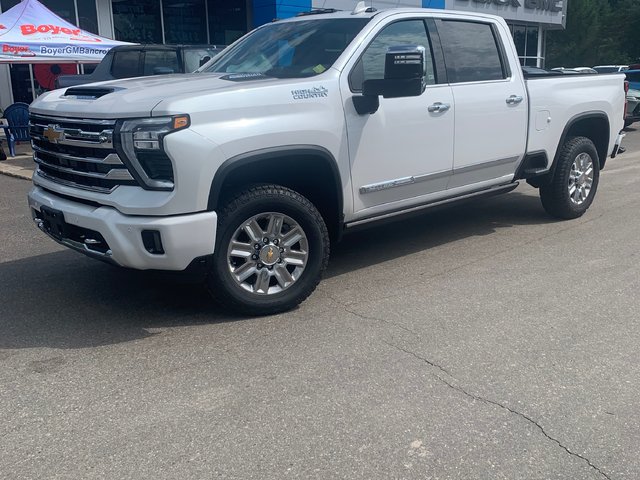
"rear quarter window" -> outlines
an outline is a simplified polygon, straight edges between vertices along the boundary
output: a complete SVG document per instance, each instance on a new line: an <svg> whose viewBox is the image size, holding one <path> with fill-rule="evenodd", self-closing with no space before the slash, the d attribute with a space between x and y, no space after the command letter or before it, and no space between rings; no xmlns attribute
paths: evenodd
<svg viewBox="0 0 640 480"><path fill-rule="evenodd" d="M111 74L116 78L129 78L138 76L140 70L139 66L140 56L140 51L121 51L116 53L115 51L112 63Z"/></svg>
<svg viewBox="0 0 640 480"><path fill-rule="evenodd" d="M148 76L156 74L155 68L169 69L174 73L179 73L180 69L178 61L178 55L177 51L171 50L147 50L145 53L143 75Z"/></svg>
<svg viewBox="0 0 640 480"><path fill-rule="evenodd" d="M492 24L454 20L441 20L438 24L438 30L441 40L444 53L447 73L449 83L455 83L499 80L507 78L507 70L496 37Z"/></svg>

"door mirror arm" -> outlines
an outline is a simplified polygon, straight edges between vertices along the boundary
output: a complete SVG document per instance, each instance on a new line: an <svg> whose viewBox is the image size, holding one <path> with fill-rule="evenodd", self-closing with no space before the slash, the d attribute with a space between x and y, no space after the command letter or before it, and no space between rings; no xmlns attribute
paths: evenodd
<svg viewBox="0 0 640 480"><path fill-rule="evenodd" d="M353 96L352 99L353 104L356 111L359 115L374 114L378 109L380 104L378 95L360 95L356 96Z"/></svg>

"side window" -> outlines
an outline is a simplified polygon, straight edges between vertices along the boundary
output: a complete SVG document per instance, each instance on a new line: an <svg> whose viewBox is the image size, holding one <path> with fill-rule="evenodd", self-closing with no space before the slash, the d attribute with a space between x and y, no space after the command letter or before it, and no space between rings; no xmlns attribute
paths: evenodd
<svg viewBox="0 0 640 480"><path fill-rule="evenodd" d="M154 75L154 69L159 67L172 69L174 73L180 73L180 70L178 62L178 52L173 50L147 50L145 53L143 75L146 76Z"/></svg>
<svg viewBox="0 0 640 480"><path fill-rule="evenodd" d="M498 45L491 24L443 20L437 25L444 52L448 79L449 83L499 80L507 77Z"/></svg>
<svg viewBox="0 0 640 480"><path fill-rule="evenodd" d="M389 25L380 32L369 45L351 72L349 79L350 86L353 91L361 91L363 82L367 80L384 78L385 55L389 47L403 45L420 45L425 48L427 71L426 80L427 86L436 83L432 53L424 22L420 20L408 20L397 22Z"/></svg>
<svg viewBox="0 0 640 480"><path fill-rule="evenodd" d="M111 74L116 78L127 78L134 77L139 75L139 69L140 51L121 51L115 53L112 61Z"/></svg>

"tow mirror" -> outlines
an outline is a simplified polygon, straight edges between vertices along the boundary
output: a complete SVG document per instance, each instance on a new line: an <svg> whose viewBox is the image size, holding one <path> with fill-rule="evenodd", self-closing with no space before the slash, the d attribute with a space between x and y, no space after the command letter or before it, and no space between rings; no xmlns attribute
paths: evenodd
<svg viewBox="0 0 640 480"><path fill-rule="evenodd" d="M388 98L394 98L420 96L426 88L425 81L426 70L425 53L425 47L416 45L390 46L385 56L384 79L372 79L363 81L362 97L353 96L354 107L359 114L375 113L379 106L379 97Z"/></svg>

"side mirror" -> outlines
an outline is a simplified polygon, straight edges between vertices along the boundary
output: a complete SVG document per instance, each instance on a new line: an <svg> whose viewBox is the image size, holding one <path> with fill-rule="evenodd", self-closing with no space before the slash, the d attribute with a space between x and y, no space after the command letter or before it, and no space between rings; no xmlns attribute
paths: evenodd
<svg viewBox="0 0 640 480"><path fill-rule="evenodd" d="M386 98L394 98L420 96L426 88L425 79L426 72L425 47L416 45L390 46L385 56L384 79L365 80L363 84L362 97L353 96L354 107L359 114L375 113L379 106L379 96Z"/></svg>
<svg viewBox="0 0 640 480"><path fill-rule="evenodd" d="M153 74L156 75L161 75L172 74L176 72L171 68L169 67L154 67L153 70Z"/></svg>

